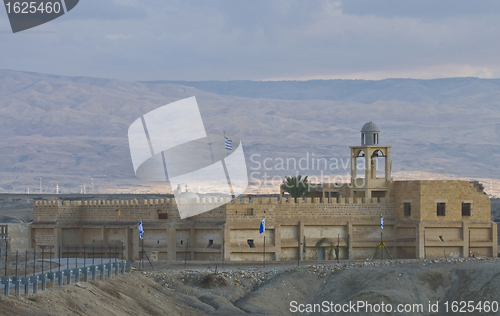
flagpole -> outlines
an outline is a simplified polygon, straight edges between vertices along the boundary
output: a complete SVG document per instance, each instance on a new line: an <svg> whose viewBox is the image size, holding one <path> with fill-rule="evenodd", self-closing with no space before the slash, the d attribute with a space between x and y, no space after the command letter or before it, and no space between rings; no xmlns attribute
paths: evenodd
<svg viewBox="0 0 500 316"><path fill-rule="evenodd" d="M385 251L385 247L383 243L383 217L381 213L381 240L380 246L384 248ZM381 253L381 260L383 261L384 254L383 251L381 251L382 255Z"/></svg>
<svg viewBox="0 0 500 316"><path fill-rule="evenodd" d="M337 261L339 264L340 250L340 245L339 247L340 243L340 237L339 237L340 235L338 234L338 238L337 253Z"/></svg>
<svg viewBox="0 0 500 316"><path fill-rule="evenodd" d="M232 148L232 141L228 138L225 135L225 131L223 132L224 136L224 141L223 146L224 144L223 150L225 154L225 158L222 161L223 167L226 174L226 176L228 184L230 191L231 196L231 200L233 200L235 199L235 195L233 187L230 180L225 161L227 158L227 151L230 150L231 152Z"/></svg>
<svg viewBox="0 0 500 316"><path fill-rule="evenodd" d="M144 231L143 229L142 220L141 220L138 226L139 236L142 241L142 251L140 261L141 259L140 264L139 268L145 269L144 268L143 260L144 254L144 242L143 235Z"/></svg>
<svg viewBox="0 0 500 316"><path fill-rule="evenodd" d="M225 158L227 158L227 152L225 146L226 139L225 132L224 130L223 134L224 132L224 148Z"/></svg>
<svg viewBox="0 0 500 316"><path fill-rule="evenodd" d="M187 238L186 247L185 263L184 267L186 270L187 264L188 250L188 246L189 238Z"/></svg>
<svg viewBox="0 0 500 316"><path fill-rule="evenodd" d="M300 238L299 237L298 250L298 258L297 262L298 266L300 266L300 262L301 248Z"/></svg>
<svg viewBox="0 0 500 316"><path fill-rule="evenodd" d="M383 228L381 228L381 244L383 247ZM381 259L383 262L383 251L381 251L382 255L381 256L382 259Z"/></svg>
<svg viewBox="0 0 500 316"><path fill-rule="evenodd" d="M265 217L261 222L260 226L259 231L260 234L264 234L263 237L264 242L263 245L263 266L265 269Z"/></svg>
<svg viewBox="0 0 500 316"><path fill-rule="evenodd" d="M265 269L265 234L264 237L264 245L263 260L263 265Z"/></svg>

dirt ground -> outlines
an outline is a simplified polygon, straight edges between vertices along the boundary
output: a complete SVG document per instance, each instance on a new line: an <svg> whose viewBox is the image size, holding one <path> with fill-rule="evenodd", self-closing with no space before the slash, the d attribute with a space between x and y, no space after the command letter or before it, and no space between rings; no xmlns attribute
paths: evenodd
<svg viewBox="0 0 500 316"><path fill-rule="evenodd" d="M418 260L383 262L347 262L296 266L291 264L268 265L265 269L259 265L227 265L222 272L219 266L216 274L214 266L190 266L186 269L181 265L170 266L166 263L143 271L136 271L109 279L60 287L54 287L29 298L0 295L0 315L7 315L181 315L292 315L290 302L295 301L299 304L320 304L324 301L340 304L359 301L365 301L374 304L383 302L394 304L422 304L426 310L420 313L342 313L338 315L451 315L444 312L444 302L463 301L500 301L500 259L477 259L471 260ZM427 312L428 302L440 301L440 312L432 313ZM492 315L499 314L481 312L467 315ZM317 312L302 313L308 315L321 314Z"/></svg>

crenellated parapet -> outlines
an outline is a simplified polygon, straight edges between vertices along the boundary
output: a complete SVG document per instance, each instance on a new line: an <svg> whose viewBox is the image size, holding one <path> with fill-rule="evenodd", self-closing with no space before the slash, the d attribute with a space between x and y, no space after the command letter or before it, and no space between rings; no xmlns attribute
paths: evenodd
<svg viewBox="0 0 500 316"><path fill-rule="evenodd" d="M104 205L113 206L123 206L146 205L154 205L171 204L175 204L175 199L166 198L168 199L155 199L139 200L135 199L131 200L101 200L79 201L46 201L48 200L40 201L34 201L34 207L53 206L82 206L80 205L89 206L106 206Z"/></svg>
<svg viewBox="0 0 500 316"><path fill-rule="evenodd" d="M266 204L270 205L277 204L289 204L287 205L296 204L387 204L386 198L330 198L332 199L324 198L326 199L318 198L300 198L296 199L292 198L283 198L279 199L275 197L270 198L266 197L260 198L237 198L231 203L238 204Z"/></svg>
<svg viewBox="0 0 500 316"><path fill-rule="evenodd" d="M296 200L292 198L287 199L283 198L279 200L276 198L242 198L236 200L232 203L226 205L226 222L242 222L250 220L260 220L263 218L273 221L288 220L318 220L341 219L346 220L350 219L371 220L379 221L381 213L388 221L396 218L396 205L387 202L384 198L378 199L360 199L346 198L334 199L308 198Z"/></svg>
<svg viewBox="0 0 500 316"><path fill-rule="evenodd" d="M35 201L33 205L35 222L82 222L86 223L93 222L122 222L132 223L142 221L155 222L159 223L177 221L181 220L178 213L175 199L168 199L126 200L101 200L79 201ZM203 221L224 221L224 215L219 208L214 207L214 210L195 216L190 220ZM198 199L186 201L182 200L179 203L185 203L194 208L212 205L217 205L218 200L215 198L211 199Z"/></svg>
<svg viewBox="0 0 500 316"><path fill-rule="evenodd" d="M229 198L210 198L192 199L180 199L178 203L193 204L221 204L219 202L235 204L265 204L269 205L282 204L365 204L386 204L385 198L333 198L329 199L313 198L296 199L290 198L264 197L259 197L255 198L237 198L233 200ZM101 200L79 201L51 201L47 200L41 201L34 201L33 208L54 207L87 206L124 206L146 206L169 205L177 204L175 199L166 198L168 199L124 200Z"/></svg>
<svg viewBox="0 0 500 316"><path fill-rule="evenodd" d="M229 221L252 218L284 218L353 217L363 218L380 216L381 213L388 218L395 218L395 205L386 202L384 198L378 199L345 198L333 199L309 198L302 199L267 197L259 197L257 198L237 198L232 201L226 198L226 204L188 219L192 221ZM164 222L181 221L176 205L175 199L154 199L140 200L135 199L131 200L101 200L79 201L34 201L34 222L137 222L141 220L151 222ZM217 205L220 200L202 198L179 202L189 204L192 208L205 207L210 204Z"/></svg>

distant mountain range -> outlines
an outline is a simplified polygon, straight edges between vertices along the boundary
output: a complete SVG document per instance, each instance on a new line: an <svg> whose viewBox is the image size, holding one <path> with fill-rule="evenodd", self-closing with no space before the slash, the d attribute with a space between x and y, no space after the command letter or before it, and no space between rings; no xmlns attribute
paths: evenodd
<svg viewBox="0 0 500 316"><path fill-rule="evenodd" d="M322 100L343 101L370 104L380 101L397 101L417 103L426 102L449 102L458 98L473 97L475 101L488 102L498 99L500 88L500 79L460 78L446 78L429 80L409 79L388 79L376 81L370 80L320 80L298 81L248 81L244 80L226 81L153 81L145 83L163 84L167 83L188 86L216 94L252 98L280 99L285 100Z"/></svg>
<svg viewBox="0 0 500 316"><path fill-rule="evenodd" d="M335 158L349 161L349 146L360 144L360 129L365 122L374 121L381 130L381 143L392 146L393 170L397 172L420 171L451 174L467 178L500 178L500 79L457 78L429 80L393 79L378 81L356 80L326 80L263 82L241 81L217 82L136 82L84 77L69 77L4 70L0 71L0 192L39 190L39 177L43 178L44 191L52 192L58 182L62 192L80 192L84 183L88 192L93 177L95 190L120 192L147 191L153 187L136 179L131 164L127 138L127 127L141 115L170 102L195 95L208 133L225 133L240 136L246 153L249 172L264 172L263 168L253 171L266 157L273 166L280 159L314 157ZM290 174L296 171L290 170L268 170L268 174ZM347 174L350 169L337 171L323 170L327 173ZM317 174L322 170L307 170L300 174ZM161 184L159 190L165 190L168 186Z"/></svg>

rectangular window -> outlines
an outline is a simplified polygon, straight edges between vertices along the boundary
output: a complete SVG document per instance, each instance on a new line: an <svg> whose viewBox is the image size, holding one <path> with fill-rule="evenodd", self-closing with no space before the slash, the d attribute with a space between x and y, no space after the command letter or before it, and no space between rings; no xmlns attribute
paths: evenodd
<svg viewBox="0 0 500 316"><path fill-rule="evenodd" d="M247 245L248 244L250 248L255 248L254 240L252 239L248 239L247 241Z"/></svg>
<svg viewBox="0 0 500 316"><path fill-rule="evenodd" d="M158 213L158 218L161 219L168 219L168 213Z"/></svg>
<svg viewBox="0 0 500 316"><path fill-rule="evenodd" d="M443 203L437 203L437 216L445 216L445 205L447 204Z"/></svg>
<svg viewBox="0 0 500 316"><path fill-rule="evenodd" d="M462 216L471 216L471 203L462 203Z"/></svg>
<svg viewBox="0 0 500 316"><path fill-rule="evenodd" d="M411 203L409 202L405 202L404 205L404 216L411 216Z"/></svg>

